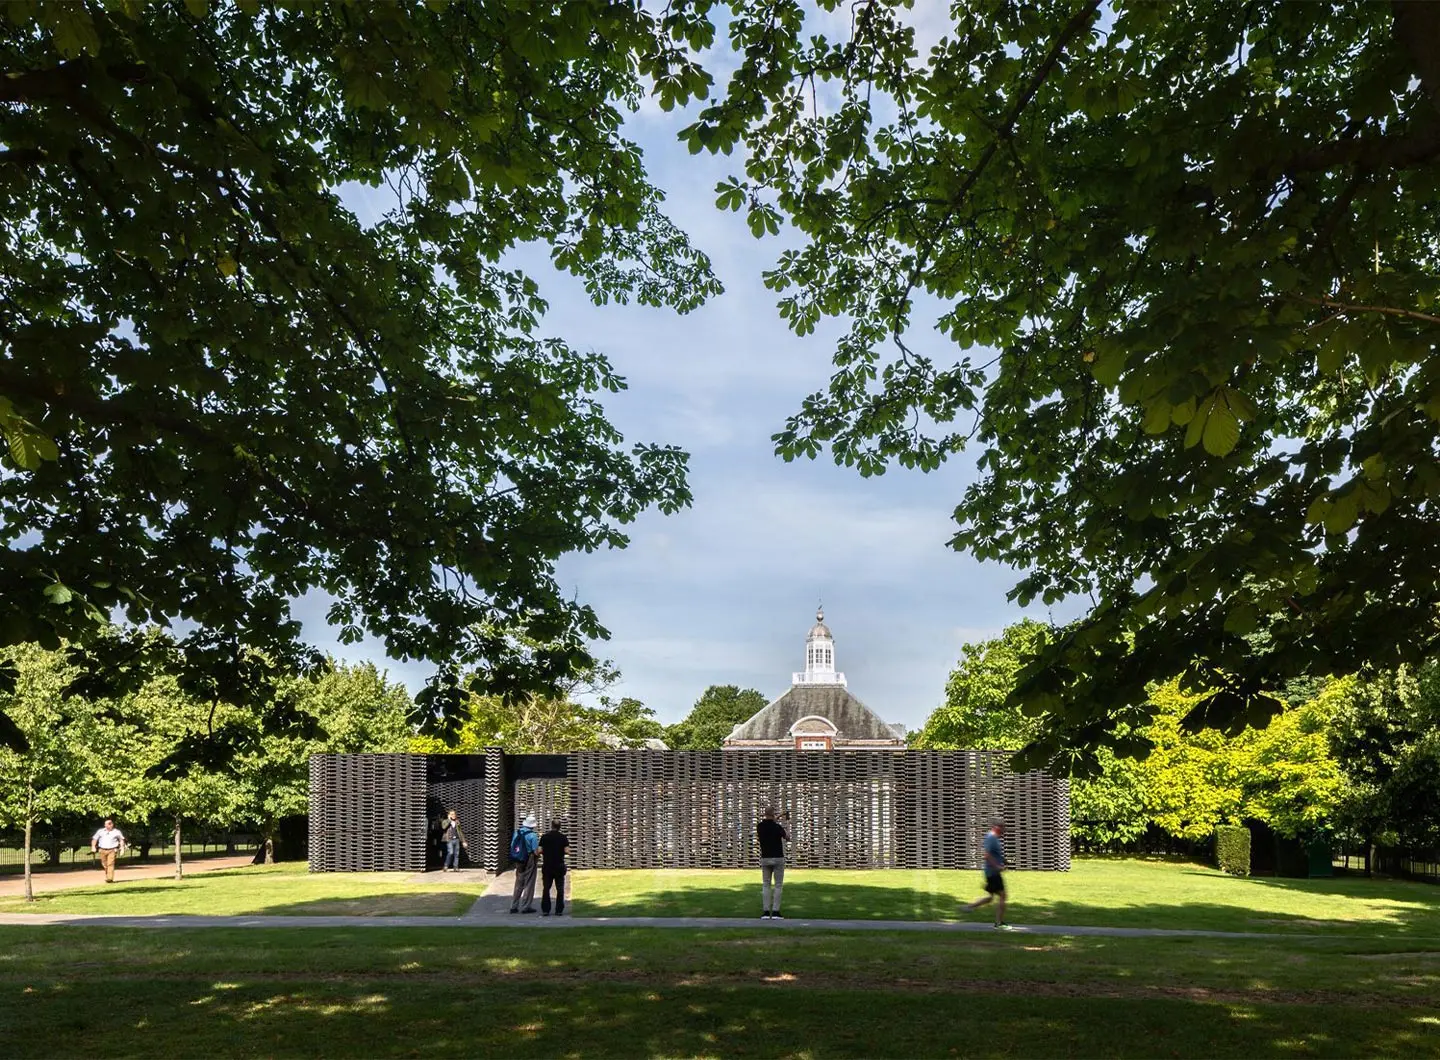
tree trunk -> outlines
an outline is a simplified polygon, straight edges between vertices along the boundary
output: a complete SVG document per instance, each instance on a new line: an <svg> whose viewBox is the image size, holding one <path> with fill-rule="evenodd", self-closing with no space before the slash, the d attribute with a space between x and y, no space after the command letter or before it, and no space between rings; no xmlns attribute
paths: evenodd
<svg viewBox="0 0 1440 1060"><path fill-rule="evenodd" d="M174 817L174 833L173 837L174 847L174 880L181 880L183 872L181 847L182 833L182 814L176 813Z"/></svg>
<svg viewBox="0 0 1440 1060"><path fill-rule="evenodd" d="M33 821L30 813L29 806L31 800L27 799L27 811L24 832L23 869L24 877L24 892L26 901L31 903L35 900L33 891L31 869L31 846Z"/></svg>

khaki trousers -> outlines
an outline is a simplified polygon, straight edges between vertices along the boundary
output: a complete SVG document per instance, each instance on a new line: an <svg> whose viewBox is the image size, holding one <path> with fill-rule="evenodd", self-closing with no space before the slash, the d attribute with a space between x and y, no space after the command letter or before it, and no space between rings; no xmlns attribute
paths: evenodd
<svg viewBox="0 0 1440 1060"><path fill-rule="evenodd" d="M105 876L107 882L114 882L115 866L116 857L118 853L118 848L102 849L97 850L99 857Z"/></svg>

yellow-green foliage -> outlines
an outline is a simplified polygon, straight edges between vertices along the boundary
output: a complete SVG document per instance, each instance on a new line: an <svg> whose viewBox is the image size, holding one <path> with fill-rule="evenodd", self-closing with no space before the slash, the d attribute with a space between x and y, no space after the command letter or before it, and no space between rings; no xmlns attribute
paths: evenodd
<svg viewBox="0 0 1440 1060"><path fill-rule="evenodd" d="M1332 682L1314 698L1277 716L1264 730L1250 730L1235 741L1236 767L1244 780L1243 816L1263 821L1280 834L1290 836L1312 834L1325 828L1345 788L1345 779L1339 763L1331 752L1327 730L1335 714L1354 690L1354 677L1348 677Z"/></svg>
<svg viewBox="0 0 1440 1060"><path fill-rule="evenodd" d="M1250 869L1251 834L1248 828L1242 826L1220 825L1215 830L1215 841L1216 857L1219 868L1223 871L1235 876L1248 876Z"/></svg>
<svg viewBox="0 0 1440 1060"><path fill-rule="evenodd" d="M1238 818L1244 803L1243 780L1232 741L1212 729L1193 734L1183 732L1180 722L1201 696L1186 696L1174 680L1156 688L1150 697L1158 712L1145 733L1154 743L1154 750L1141 766L1147 789L1149 818L1160 828L1179 838L1198 840L1210 837L1217 825Z"/></svg>

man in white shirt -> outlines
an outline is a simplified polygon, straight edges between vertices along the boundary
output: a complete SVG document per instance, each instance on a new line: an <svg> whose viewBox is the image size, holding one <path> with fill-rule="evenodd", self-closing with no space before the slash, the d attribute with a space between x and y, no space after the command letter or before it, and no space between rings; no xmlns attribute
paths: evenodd
<svg viewBox="0 0 1440 1060"><path fill-rule="evenodd" d="M122 833L114 827L114 820L106 818L104 826L93 835L91 844L92 852L98 853L104 871L107 883L114 883L115 859L124 852L125 839Z"/></svg>

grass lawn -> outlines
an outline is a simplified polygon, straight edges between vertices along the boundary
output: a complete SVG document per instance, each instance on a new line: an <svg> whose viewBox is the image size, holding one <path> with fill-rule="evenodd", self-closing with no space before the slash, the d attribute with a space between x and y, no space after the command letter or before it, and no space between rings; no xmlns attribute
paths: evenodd
<svg viewBox="0 0 1440 1060"><path fill-rule="evenodd" d="M1232 877L1201 865L1154 860L1077 860L1069 873L1007 873L1013 923L1027 924L1096 925L1312 933L1345 933L1440 937L1440 886L1349 877L1313 880ZM982 894L979 872L896 870L865 872L789 869L784 882L783 909L789 917L926 920L987 919L989 909L966 915L957 906ZM631 915L757 917L761 909L760 873L735 870L611 870L575 872L571 881L575 916Z"/></svg>
<svg viewBox="0 0 1440 1060"><path fill-rule="evenodd" d="M1140 860L1077 860L1070 873L1010 873L1011 921L1022 924L1098 925L1357 935L1440 940L1440 886L1349 877L1326 880L1236 879L1200 865ZM309 874L301 863L199 873L182 881L149 879L42 894L29 905L19 898L0 899L0 912L155 914L328 914L453 916L465 912L484 886L434 872L432 882L412 884L408 873ZM857 872L790 869L785 882L783 907L789 917L948 920L964 917L957 905L979 895L979 873L912 870ZM758 872L686 870L575 871L571 880L572 910L576 916L664 916L701 915L754 919L761 908ZM985 921L990 911L982 909L967 918Z"/></svg>
<svg viewBox="0 0 1440 1060"><path fill-rule="evenodd" d="M205 872L177 881L165 878L142 879L39 894L32 904L21 898L0 898L0 912L88 913L134 915L171 914L237 915L242 914L316 915L423 915L452 916L464 913L484 890L484 883L464 883L442 873L434 873L434 882L410 883L411 873L356 873L310 874L303 862Z"/></svg>
<svg viewBox="0 0 1440 1060"><path fill-rule="evenodd" d="M719 931L628 929L405 928L181 931L56 927L0 928L0 1017L6 1057L94 1056L697 1056L818 1058L864 1056L1440 1056L1440 948L1372 938L1313 940L1114 939L766 930L759 924Z"/></svg>

